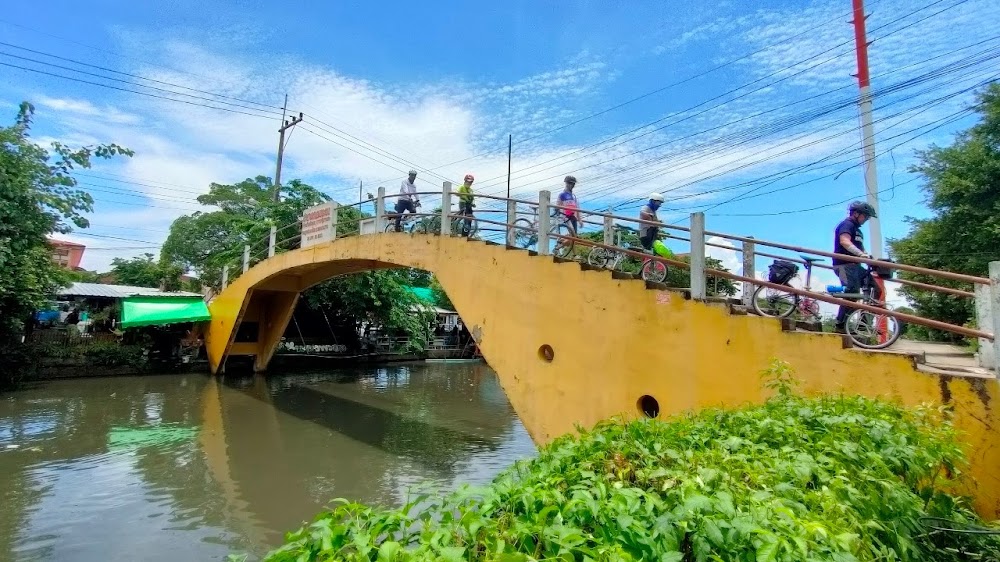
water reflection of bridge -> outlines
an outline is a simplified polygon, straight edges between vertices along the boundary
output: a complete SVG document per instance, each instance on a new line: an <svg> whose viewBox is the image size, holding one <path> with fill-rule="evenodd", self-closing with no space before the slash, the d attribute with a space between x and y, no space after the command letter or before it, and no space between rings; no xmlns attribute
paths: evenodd
<svg viewBox="0 0 1000 562"><path fill-rule="evenodd" d="M94 462L117 453L109 447L109 436L116 427L144 428L171 425L197 428L196 436L185 442L139 442L131 451L135 472L152 494L169 496L169 511L185 521L185 528L212 527L223 533L232 548L262 547L280 540L280 533L309 518L334 497L385 504L397 503L408 486L424 481L446 486L494 473L497 465L510 462L498 449L509 446L514 432L521 431L521 441L530 448L530 441L520 428L492 373L484 364L386 369L335 376L311 375L275 378L226 378L219 381L195 376L122 379L113 388L88 381L61 381L44 387L45 401L16 398L0 409L0 440L7 430L20 441L45 443L35 451L31 446L0 459L0 497L6 507L0 517L0 556L12 552L14 535L29 536L38 517L59 517L59 513L35 512L47 490L46 483L37 481L40 467L71 466L82 458ZM26 421L47 419L45 433L31 436ZM101 524L128 528L127 514ZM45 478L60 478L57 470L47 473Z"/></svg>

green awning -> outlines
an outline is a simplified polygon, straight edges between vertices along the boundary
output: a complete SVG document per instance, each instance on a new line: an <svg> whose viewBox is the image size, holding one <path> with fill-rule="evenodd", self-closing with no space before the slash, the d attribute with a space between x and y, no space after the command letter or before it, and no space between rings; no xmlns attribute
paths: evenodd
<svg viewBox="0 0 1000 562"><path fill-rule="evenodd" d="M199 297L136 296L123 299L121 328L130 328L144 326L155 326L189 322L210 321L210 314L204 300Z"/></svg>

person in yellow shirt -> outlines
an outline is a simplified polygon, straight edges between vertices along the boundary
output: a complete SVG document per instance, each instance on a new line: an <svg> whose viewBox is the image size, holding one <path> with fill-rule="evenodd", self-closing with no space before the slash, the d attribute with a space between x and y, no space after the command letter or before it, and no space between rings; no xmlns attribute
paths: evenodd
<svg viewBox="0 0 1000 562"><path fill-rule="evenodd" d="M471 174L467 174L464 178L464 183L458 187L459 209L459 214L468 217L463 222L461 233L462 237L468 237L470 233L473 214L474 200L474 194L472 189L472 185L475 177Z"/></svg>

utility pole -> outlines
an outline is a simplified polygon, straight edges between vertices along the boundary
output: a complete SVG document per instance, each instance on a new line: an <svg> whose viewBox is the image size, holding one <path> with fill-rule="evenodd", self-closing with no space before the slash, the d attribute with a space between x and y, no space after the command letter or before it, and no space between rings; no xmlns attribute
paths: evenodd
<svg viewBox="0 0 1000 562"><path fill-rule="evenodd" d="M866 31L866 18L863 0L853 0L853 21L855 35L857 62L857 76L860 92L859 106L862 128L864 172L867 202L878 212L878 187L872 119L872 98L870 90L870 77L869 72ZM871 240L869 251L874 258L882 259L882 238L879 217L873 217L869 220Z"/></svg>
<svg viewBox="0 0 1000 562"><path fill-rule="evenodd" d="M510 199L510 192L511 170L511 166L512 144L512 135L509 135L508 154L508 165L507 188L507 198Z"/></svg>
<svg viewBox="0 0 1000 562"><path fill-rule="evenodd" d="M290 121L285 119L285 114L287 107L288 97L286 93L285 98L285 103L283 107L282 124L279 130L279 142L277 156L276 170L274 182L274 201L279 203L280 197L281 175L283 155L285 144L285 132L302 121L304 117L301 111L297 117L293 117Z"/></svg>

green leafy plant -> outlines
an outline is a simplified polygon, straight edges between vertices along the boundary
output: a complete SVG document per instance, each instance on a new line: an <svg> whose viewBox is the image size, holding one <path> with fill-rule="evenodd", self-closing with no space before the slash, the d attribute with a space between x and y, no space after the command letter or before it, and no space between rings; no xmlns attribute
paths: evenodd
<svg viewBox="0 0 1000 562"><path fill-rule="evenodd" d="M144 347L139 345L129 345L110 342L100 342L87 346L84 350L84 355L97 365L111 367L131 367L139 369L144 368L147 364L147 359Z"/></svg>
<svg viewBox="0 0 1000 562"><path fill-rule="evenodd" d="M270 562L334 560L520 561L539 560L778 561L921 561L996 560L1000 555L1000 541L989 535L958 535L928 531L921 518L942 517L963 524L979 521L963 500L946 494L964 461L952 428L938 409L906 409L887 402L852 396L799 397L793 394L794 382L788 366L775 362L763 378L776 396L763 404L735 410L706 410L672 420L608 421L578 435L564 436L541 450L538 458L517 464L484 489L463 488L451 494L428 494L414 497L399 509L375 508L340 499L311 524L288 535L285 544L265 557Z"/></svg>

